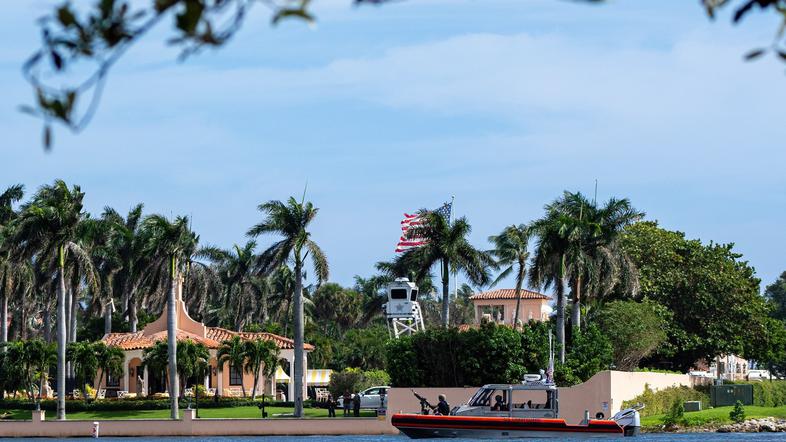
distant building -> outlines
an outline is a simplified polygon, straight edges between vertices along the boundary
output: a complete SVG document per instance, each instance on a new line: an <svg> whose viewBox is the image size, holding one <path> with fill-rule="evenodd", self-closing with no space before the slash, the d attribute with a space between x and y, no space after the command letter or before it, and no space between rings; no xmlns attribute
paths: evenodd
<svg viewBox="0 0 786 442"><path fill-rule="evenodd" d="M262 339L274 342L280 348L280 359L287 361L289 373L279 368L274 379L260 379L257 394L276 395L276 390L282 388L287 392L286 396L289 401L295 396L292 370L294 363L294 343L291 339L270 333L237 332L217 327L209 327L190 318L182 297L182 279L176 293L176 328L178 341L189 339L195 342L203 344L208 348L210 356L210 372L205 378L196 381L212 391L217 391L219 396L240 396L243 386L249 396L253 389L253 375L227 363L219 370L216 355L222 341L238 336L244 340ZM112 395L131 395L146 396L167 391L166 382L166 373L156 373L144 366L143 361L144 350L151 347L158 341L167 340L167 307L165 306L161 316L142 330L135 333L111 333L104 336L101 340L108 345L117 347L123 350L125 354L122 377L110 379L107 385L100 385ZM326 383L311 378L318 374L316 370L307 370L307 355L315 348L310 344L305 344L303 395L305 396L307 386L317 386Z"/></svg>
<svg viewBox="0 0 786 442"><path fill-rule="evenodd" d="M515 289L498 289L492 291L477 293L469 298L473 304L475 315L475 324L480 324L483 319L500 324L513 325L517 300ZM521 297L521 302L518 316L521 323L526 323L531 320L540 321L546 321L553 310L548 304L550 298L546 295L528 290L522 289L520 293Z"/></svg>
<svg viewBox="0 0 786 442"><path fill-rule="evenodd" d="M689 374L731 381L747 380L749 362L744 358L734 355L723 355L717 357L708 363L706 360L701 360L696 363L694 368Z"/></svg>

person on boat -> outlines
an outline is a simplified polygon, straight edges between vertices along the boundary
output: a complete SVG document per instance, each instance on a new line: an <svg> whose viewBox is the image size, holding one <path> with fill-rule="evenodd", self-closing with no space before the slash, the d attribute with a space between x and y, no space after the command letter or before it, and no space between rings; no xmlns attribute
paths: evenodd
<svg viewBox="0 0 786 442"><path fill-rule="evenodd" d="M501 395L496 395L495 398L495 404L491 407L491 411L508 411L507 405L505 404L503 399Z"/></svg>
<svg viewBox="0 0 786 442"><path fill-rule="evenodd" d="M446 400L446 396L443 394L438 395L439 401L437 406L436 409L437 414L446 416L450 414L450 407Z"/></svg>

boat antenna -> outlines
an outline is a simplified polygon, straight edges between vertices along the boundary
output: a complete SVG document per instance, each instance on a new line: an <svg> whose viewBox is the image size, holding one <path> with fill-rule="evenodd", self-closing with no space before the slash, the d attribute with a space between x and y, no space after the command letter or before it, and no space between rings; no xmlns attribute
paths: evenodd
<svg viewBox="0 0 786 442"><path fill-rule="evenodd" d="M546 378L547 382L553 382L554 370L554 354L552 342L552 333L549 329L549 363L548 368L546 374Z"/></svg>

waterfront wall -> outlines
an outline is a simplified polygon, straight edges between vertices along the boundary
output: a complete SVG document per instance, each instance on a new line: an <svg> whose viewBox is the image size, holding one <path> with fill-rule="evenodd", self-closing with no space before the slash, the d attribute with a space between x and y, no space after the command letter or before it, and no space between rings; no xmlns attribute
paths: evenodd
<svg viewBox="0 0 786 442"><path fill-rule="evenodd" d="M104 437L141 436L209 436L300 435L361 435L396 434L397 432L387 421L373 418L349 419L194 419L194 410L184 410L182 420L108 420L100 421L99 434ZM0 437L89 437L92 433L93 421L43 421L43 412L33 412L33 421L0 421Z"/></svg>
<svg viewBox="0 0 786 442"><path fill-rule="evenodd" d="M387 397L387 415L381 418L253 419L194 419L194 410L184 410L182 419L177 421L165 420L110 420L100 421L100 436L237 436L260 435L362 435L395 434L399 433L390 423L390 417L395 413L402 412L419 413L419 403L409 388L391 388ZM560 388L560 415L569 423L580 423L586 409L593 417L598 411L609 417L618 411L623 401L632 399L644 391L645 384L654 390L681 385L691 386L691 378L687 375L604 371L597 374L584 383L568 388ZM25 421L0 421L0 437L62 437L91 436L93 421L43 421L43 412L33 412L33 419ZM445 394L450 404L454 406L467 401L475 391L476 387L461 388L414 388L418 393L436 405L438 394Z"/></svg>

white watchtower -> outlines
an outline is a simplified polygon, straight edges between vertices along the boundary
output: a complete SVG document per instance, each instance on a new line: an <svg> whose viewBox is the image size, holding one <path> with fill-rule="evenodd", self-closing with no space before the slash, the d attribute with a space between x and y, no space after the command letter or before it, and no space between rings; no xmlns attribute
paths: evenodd
<svg viewBox="0 0 786 442"><path fill-rule="evenodd" d="M418 292L418 287L406 278L397 278L388 288L388 302L383 305L383 310L387 319L388 327L390 333L392 337L397 338L403 334L411 334L425 329L421 309L417 300Z"/></svg>

